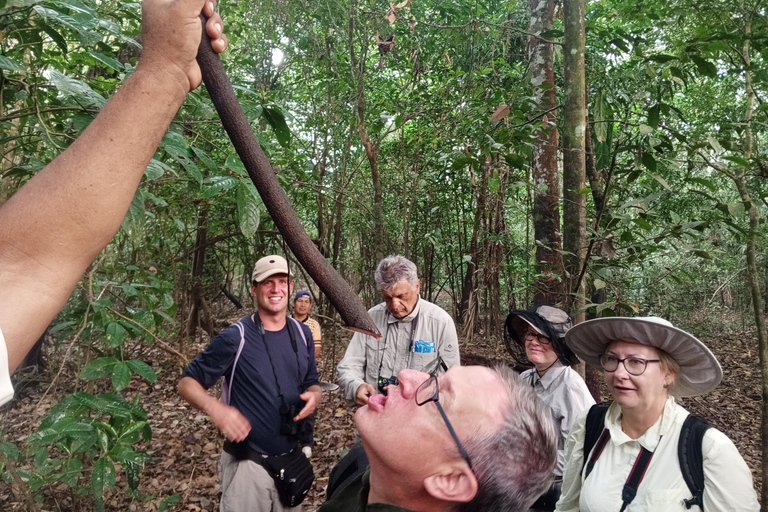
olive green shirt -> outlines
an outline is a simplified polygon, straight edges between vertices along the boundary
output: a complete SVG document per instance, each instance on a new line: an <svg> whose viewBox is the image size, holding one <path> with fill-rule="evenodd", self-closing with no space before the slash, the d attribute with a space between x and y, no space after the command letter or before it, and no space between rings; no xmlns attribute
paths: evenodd
<svg viewBox="0 0 768 512"><path fill-rule="evenodd" d="M357 477L345 488L330 500L325 503L320 507L319 512L415 512L408 509L391 504L377 503L368 503L368 498L370 487L369 479L370 471L369 470Z"/></svg>

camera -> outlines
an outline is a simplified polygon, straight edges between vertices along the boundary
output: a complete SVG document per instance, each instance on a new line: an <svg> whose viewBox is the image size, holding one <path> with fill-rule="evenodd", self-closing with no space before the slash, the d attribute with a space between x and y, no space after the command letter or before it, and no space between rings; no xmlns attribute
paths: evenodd
<svg viewBox="0 0 768 512"><path fill-rule="evenodd" d="M282 404L279 410L281 420L280 429L280 434L298 439L303 432L306 424L306 418L298 421L294 421L294 417L298 415L300 411L304 408L306 402L300 399L297 403L287 404L286 403Z"/></svg>
<svg viewBox="0 0 768 512"><path fill-rule="evenodd" d="M378 381L378 391L386 396L387 394L386 386L393 385L398 385L398 379L396 375L394 375L388 378L379 376Z"/></svg>

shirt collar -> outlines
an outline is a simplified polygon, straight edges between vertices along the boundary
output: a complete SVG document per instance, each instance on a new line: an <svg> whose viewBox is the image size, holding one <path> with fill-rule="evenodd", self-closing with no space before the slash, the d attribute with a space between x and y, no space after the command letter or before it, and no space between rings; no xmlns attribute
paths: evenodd
<svg viewBox="0 0 768 512"><path fill-rule="evenodd" d="M671 426L674 421L676 405L674 398L670 396L667 400L661 415L656 421L643 435L636 439L632 439L622 431L620 417L621 419L621 409L619 405L614 402L609 408L605 423L609 431L611 437L611 441L617 446L632 441L636 441L644 448L649 451L655 451L663 435L669 432Z"/></svg>
<svg viewBox="0 0 768 512"><path fill-rule="evenodd" d="M564 372L567 368L558 359L546 372L543 377L539 377L538 373L534 367L533 372L533 382L534 386L539 381L544 388L544 389L548 389L552 382Z"/></svg>
<svg viewBox="0 0 768 512"><path fill-rule="evenodd" d="M387 310L387 323L392 324L397 322L402 323L409 323L413 321L418 315L420 308L421 302L420 295L417 299L417 303L411 313L401 319L398 319Z"/></svg>

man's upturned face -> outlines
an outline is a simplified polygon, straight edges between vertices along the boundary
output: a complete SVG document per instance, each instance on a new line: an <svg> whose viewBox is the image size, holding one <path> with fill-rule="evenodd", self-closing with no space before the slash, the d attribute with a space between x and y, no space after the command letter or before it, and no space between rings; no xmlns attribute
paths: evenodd
<svg viewBox="0 0 768 512"><path fill-rule="evenodd" d="M429 378L427 374L410 370L403 370L398 375L399 385L389 386L387 395L380 394L372 395L367 405L356 411L355 420L369 457L405 478L413 478L415 483L434 473L441 464L451 461L463 464L455 442L451 436L435 404L430 402L418 407L415 399L416 391L421 384ZM503 383L494 370L480 366L455 366L438 378L439 400L460 441L465 445L469 436L479 428L494 430L499 428L503 419L504 401L508 395Z"/></svg>
<svg viewBox="0 0 768 512"><path fill-rule="evenodd" d="M293 287L293 283L289 283L289 279L287 274L276 274L266 278L262 281L251 286L251 291L257 302L259 312L264 314L271 315L285 314Z"/></svg>
<svg viewBox="0 0 768 512"><path fill-rule="evenodd" d="M407 280L402 279L392 288L380 291L385 301L387 310L398 319L402 319L411 313L415 307L419 297L420 283L420 279L415 287L410 285Z"/></svg>
<svg viewBox="0 0 768 512"><path fill-rule="evenodd" d="M297 315L302 317L308 315L311 308L311 301L308 297L304 296L295 300L294 305L294 310Z"/></svg>

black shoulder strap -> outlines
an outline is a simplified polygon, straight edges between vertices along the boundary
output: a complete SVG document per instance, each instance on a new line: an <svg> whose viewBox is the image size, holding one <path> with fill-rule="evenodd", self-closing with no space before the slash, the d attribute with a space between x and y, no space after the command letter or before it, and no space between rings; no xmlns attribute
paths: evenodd
<svg viewBox="0 0 768 512"><path fill-rule="evenodd" d="M585 436L583 452L583 464L582 469L586 464L590 453L600 437L604 429L604 420L610 403L594 404L590 409L587 416L585 428Z"/></svg>
<svg viewBox="0 0 768 512"><path fill-rule="evenodd" d="M691 499L685 500L686 508L689 509L696 504L703 510L703 499L704 483L702 443L704 435L711 425L705 419L691 414L686 419L681 430L678 445L678 458L681 471L685 481L692 495Z"/></svg>

